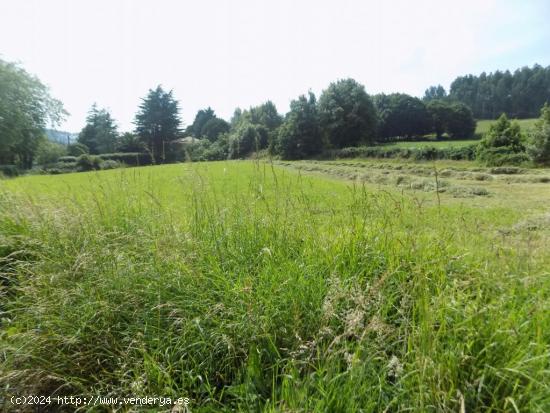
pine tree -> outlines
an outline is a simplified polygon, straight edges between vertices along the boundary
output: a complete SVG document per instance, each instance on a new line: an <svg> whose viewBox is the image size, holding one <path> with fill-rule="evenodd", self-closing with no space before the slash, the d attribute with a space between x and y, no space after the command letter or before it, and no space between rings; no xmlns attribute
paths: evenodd
<svg viewBox="0 0 550 413"><path fill-rule="evenodd" d="M97 105L94 104L88 114L86 121L86 125L79 134L78 143L85 145L91 154L110 153L114 152L116 148L118 135L117 128L114 120L106 109L98 109Z"/></svg>
<svg viewBox="0 0 550 413"><path fill-rule="evenodd" d="M156 162L162 162L166 157L167 143L178 138L180 131L181 121L179 115L179 105L178 101L174 99L172 91L166 92L159 86L153 90L149 90L148 95L143 99L135 118L136 132L147 146Z"/></svg>

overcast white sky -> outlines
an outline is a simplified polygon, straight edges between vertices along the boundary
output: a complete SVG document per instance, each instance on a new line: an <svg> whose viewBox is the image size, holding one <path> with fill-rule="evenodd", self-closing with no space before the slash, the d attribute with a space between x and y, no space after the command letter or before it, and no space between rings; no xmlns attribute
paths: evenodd
<svg viewBox="0 0 550 413"><path fill-rule="evenodd" d="M219 116L229 119L236 107L244 108L271 99L282 113L287 111L289 101L310 89L318 95L330 82L340 78L352 77L364 84L368 93L400 91L420 96L428 86L440 83L447 87L457 75L515 68L536 63L550 65L550 0L417 0L362 0L271 0L210 0L0 0L0 59L18 62L50 87L53 96L61 100L71 115L59 129L77 132L83 127L86 114L93 102L110 109L122 130L133 129L132 121L141 97L158 84L173 91L180 102L184 124L190 124L198 109L211 106Z"/></svg>

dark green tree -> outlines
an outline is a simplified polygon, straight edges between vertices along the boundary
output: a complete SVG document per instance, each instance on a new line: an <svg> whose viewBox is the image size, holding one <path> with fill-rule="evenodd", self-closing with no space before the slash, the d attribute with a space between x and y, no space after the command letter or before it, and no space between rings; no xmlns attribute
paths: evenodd
<svg viewBox="0 0 550 413"><path fill-rule="evenodd" d="M245 119L246 119L251 123L255 125L262 125L270 131L274 131L281 125L283 120L281 116L278 112L276 107L272 101L268 101L256 107L251 107L248 112L244 114Z"/></svg>
<svg viewBox="0 0 550 413"><path fill-rule="evenodd" d="M16 164L24 168L31 168L38 149L41 143L45 138L45 128L48 124L55 125L67 114L59 101L51 97L47 88L35 77L29 74L17 65L0 60L0 164Z"/></svg>
<svg viewBox="0 0 550 413"><path fill-rule="evenodd" d="M255 125L248 122L241 122L237 128L231 133L231 153L232 157L244 157L255 151L263 149L267 147L268 137L268 131L263 125Z"/></svg>
<svg viewBox="0 0 550 413"><path fill-rule="evenodd" d="M202 109L198 111L192 124L188 127L187 132L197 139L203 136L203 129L206 123L211 120L216 118L214 110L209 107L206 109Z"/></svg>
<svg viewBox="0 0 550 413"><path fill-rule="evenodd" d="M476 126L476 122L469 107L459 102L454 102L445 100L433 100L428 102L426 106L432 122L432 131L435 132L438 139L442 138L444 133L453 138L467 139L473 136Z"/></svg>
<svg viewBox="0 0 550 413"><path fill-rule="evenodd" d="M449 107L449 103L441 100L432 100L427 103L426 107L428 112L431 117L432 123L432 129L436 134L437 139L441 139L446 131L451 112Z"/></svg>
<svg viewBox="0 0 550 413"><path fill-rule="evenodd" d="M449 95L451 99L460 101L471 108L475 117L479 119L494 119L501 113L506 113L508 117L518 118L537 117L541 106L546 102L550 102L550 66L546 67L535 65L531 67L526 67L516 70L512 73L508 70L504 72L498 71L488 74L484 72L477 76L470 75L458 77L452 82Z"/></svg>
<svg viewBox="0 0 550 413"><path fill-rule="evenodd" d="M179 106L178 101L174 99L172 91L165 92L160 85L155 89L149 90L147 96L143 99L135 118L136 132L145 144L156 162L163 162L166 158L167 143L179 138L181 121L179 114Z"/></svg>
<svg viewBox="0 0 550 413"><path fill-rule="evenodd" d="M99 109L95 103L91 109L86 119L86 124L78 136L78 143L82 144L89 148L90 154L111 153L115 151L118 137L117 128L115 122L108 111L105 109Z"/></svg>
<svg viewBox="0 0 550 413"><path fill-rule="evenodd" d="M280 154L283 159L300 159L308 157L321 152L324 146L323 144L319 118L315 95L309 91L308 97L301 95L297 100L293 100L290 105L290 110L286 117L284 122L279 129L278 138L276 146L276 152Z"/></svg>
<svg viewBox="0 0 550 413"><path fill-rule="evenodd" d="M432 126L431 118L424 103L420 99L404 94L397 93L388 95L376 95L373 100L378 112L379 138L386 139L398 137L407 139L413 137L422 136L431 132Z"/></svg>
<svg viewBox="0 0 550 413"><path fill-rule="evenodd" d="M277 109L273 102L269 101L257 106L251 107L247 110L236 109L231 121L231 127L234 132L243 124L248 125L254 125L263 128L263 130L267 131L267 138L265 143L262 135L261 149L264 149L268 144L271 146L277 138L277 131L283 120L282 116L277 111Z"/></svg>
<svg viewBox="0 0 550 413"><path fill-rule="evenodd" d="M431 86L427 89L426 90L424 95L423 100L427 102L433 100L441 100L447 98L447 93L443 86L439 85L437 86Z"/></svg>
<svg viewBox="0 0 550 413"><path fill-rule="evenodd" d="M333 147L340 148L373 142L376 136L377 126L376 110L364 87L352 79L344 79L331 84L319 97L318 108L322 132Z"/></svg>
<svg viewBox="0 0 550 413"><path fill-rule="evenodd" d="M212 142L216 141L219 137L221 135L230 131L230 127L229 123L222 119L217 117L214 117L206 122L202 128L200 136L205 137Z"/></svg>
<svg viewBox="0 0 550 413"><path fill-rule="evenodd" d="M130 132L125 132L118 137L116 148L117 152L142 152L145 150L145 146L143 142L138 135Z"/></svg>
<svg viewBox="0 0 550 413"><path fill-rule="evenodd" d="M450 109L450 114L447 119L446 130L450 137L454 139L460 138L461 139L469 138L473 136L476 128L476 122L470 108L464 104L459 102L454 102L449 105Z"/></svg>

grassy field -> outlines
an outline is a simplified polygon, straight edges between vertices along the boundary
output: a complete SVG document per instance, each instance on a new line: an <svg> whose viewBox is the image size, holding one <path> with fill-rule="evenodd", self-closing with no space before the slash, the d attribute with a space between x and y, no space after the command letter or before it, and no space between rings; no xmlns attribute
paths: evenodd
<svg viewBox="0 0 550 413"><path fill-rule="evenodd" d="M481 135L485 134L489 129L490 125L496 122L495 120L478 120L476 128L476 134ZM522 130L525 132L532 128L537 119L523 119L517 120Z"/></svg>
<svg viewBox="0 0 550 413"><path fill-rule="evenodd" d="M0 181L0 271L2 278L0 384L6 411L22 411L7 400L15 394L102 396L142 396L188 397L192 412L243 411L290 412L484 412L550 412L550 170L523 170L516 168L481 168L466 162L413 163L347 160L266 163L246 161L181 164L51 176L33 176ZM112 410L82 405L79 411L108 411ZM148 411L183 411L167 406Z"/></svg>
<svg viewBox="0 0 550 413"><path fill-rule="evenodd" d="M477 139L472 139L470 140L446 140L438 141L434 140L432 141L427 140L425 141L403 141L383 144L378 146L388 148L415 148L432 147L440 149L444 148L453 147L458 148L475 144L476 144L480 141Z"/></svg>
<svg viewBox="0 0 550 413"><path fill-rule="evenodd" d="M489 129L490 125L496 122L495 120L478 120L475 133L476 137L477 138L464 140L446 140L436 141L434 135L434 140L418 141L405 142L403 141L384 144L380 147L407 148L413 148L434 147L440 149L451 147L460 148L478 143L481 138ZM524 132L526 132L531 128L532 128L537 119L522 119L517 121Z"/></svg>

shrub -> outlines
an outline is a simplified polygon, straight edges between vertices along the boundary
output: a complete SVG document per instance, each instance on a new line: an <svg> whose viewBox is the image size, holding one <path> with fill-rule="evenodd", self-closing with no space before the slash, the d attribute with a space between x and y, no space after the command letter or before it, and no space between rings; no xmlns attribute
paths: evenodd
<svg viewBox="0 0 550 413"><path fill-rule="evenodd" d="M102 162L101 161L100 168L104 170L110 169L114 169L118 168L122 166L122 164L114 160L106 160Z"/></svg>
<svg viewBox="0 0 550 413"><path fill-rule="evenodd" d="M186 156L193 161L204 161L209 160L206 155L209 151L212 145L212 143L207 139L197 139L192 143L186 144L185 147Z"/></svg>
<svg viewBox="0 0 550 413"><path fill-rule="evenodd" d="M66 161L66 162L59 161L56 163L43 168L41 171L42 173L51 174L58 174L65 173L78 172L79 170L77 166L76 157L74 162L70 162Z"/></svg>
<svg viewBox="0 0 550 413"><path fill-rule="evenodd" d="M420 148L417 150L413 152L413 159L416 160L433 160L438 159L438 152L436 148L432 147L426 147L424 148Z"/></svg>
<svg viewBox="0 0 550 413"><path fill-rule="evenodd" d="M395 158L421 160L451 159L454 160L473 160L476 156L476 144L458 148L451 147L440 149L434 147L414 148L406 148L392 147L388 148L382 147L350 147L330 152L333 157L344 158L354 158L358 157L375 158Z"/></svg>
<svg viewBox="0 0 550 413"><path fill-rule="evenodd" d="M67 163L72 163L77 161L77 157L73 156L63 156L57 159L58 162Z"/></svg>
<svg viewBox="0 0 550 413"><path fill-rule="evenodd" d="M243 121L233 133L232 136L230 148L230 156L233 158L239 158L247 156L251 153L268 147L268 140L269 132L267 128L261 125L256 125Z"/></svg>
<svg viewBox="0 0 550 413"><path fill-rule="evenodd" d="M8 177L14 177L19 176L19 170L17 166L15 165L0 165L0 173L5 176Z"/></svg>
<svg viewBox="0 0 550 413"><path fill-rule="evenodd" d="M79 171L87 171L96 170L100 169L101 163L101 158L97 156L89 155L85 154L78 157L76 165Z"/></svg>
<svg viewBox="0 0 550 413"><path fill-rule="evenodd" d="M520 125L516 122L510 122L505 114L502 114L496 123L490 126L489 130L478 146L477 154L477 158L489 166L499 166L508 164L517 165L525 162L530 159L525 153L524 138L521 132Z"/></svg>
<svg viewBox="0 0 550 413"><path fill-rule="evenodd" d="M39 165L45 165L54 163L62 156L66 155L67 151L66 147L61 144L47 140L45 140L39 145L36 156L36 163Z"/></svg>
<svg viewBox="0 0 550 413"><path fill-rule="evenodd" d="M477 159L489 166L517 165L521 165L531 160L525 152L515 152L514 147L494 147L492 148L481 148L478 152Z"/></svg>
<svg viewBox="0 0 550 413"><path fill-rule="evenodd" d="M77 157L84 154L88 154L89 152L89 148L85 145L81 143L76 143L68 145L67 150L68 155L72 156Z"/></svg>
<svg viewBox="0 0 550 413"><path fill-rule="evenodd" d="M149 153L129 152L127 153L113 153L101 154L97 156L102 160L111 160L119 162L131 166L137 166L152 165L152 158Z"/></svg>

